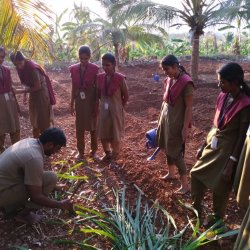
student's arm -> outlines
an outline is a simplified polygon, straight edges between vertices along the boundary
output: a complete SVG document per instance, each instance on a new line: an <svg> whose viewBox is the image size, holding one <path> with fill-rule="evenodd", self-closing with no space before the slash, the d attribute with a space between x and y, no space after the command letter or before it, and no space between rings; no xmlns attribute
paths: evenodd
<svg viewBox="0 0 250 250"><path fill-rule="evenodd" d="M75 109L74 105L75 101L75 88L72 82L71 93L70 109L71 115L74 116L75 114Z"/></svg>
<svg viewBox="0 0 250 250"><path fill-rule="evenodd" d="M125 79L122 84L122 90L121 92L122 96L122 101L124 107L127 103L129 98L128 89Z"/></svg>
<svg viewBox="0 0 250 250"><path fill-rule="evenodd" d="M191 84L186 86L185 91L187 93L184 93L185 108L184 123L182 131L182 137L184 143L186 141L188 129L190 124L191 124L192 116L193 98L193 86Z"/></svg>
<svg viewBox="0 0 250 250"><path fill-rule="evenodd" d="M22 89L19 89L14 92L17 94L23 94L32 93L37 91L41 89L41 87L40 74L38 70L37 69L35 70L31 73L31 77L33 84L33 86L31 87L26 87ZM25 96L24 97L25 99Z"/></svg>
<svg viewBox="0 0 250 250"><path fill-rule="evenodd" d="M17 100L16 95L13 88L11 90L13 94L17 108L17 110L19 114L20 115L21 115L21 111L20 106Z"/></svg>
<svg viewBox="0 0 250 250"><path fill-rule="evenodd" d="M73 211L73 203L68 199L60 201L53 200L45 196L42 192L42 188L37 186L27 185L26 186L29 196L31 200L31 201L39 205L46 207L53 208L57 208L70 211Z"/></svg>
<svg viewBox="0 0 250 250"><path fill-rule="evenodd" d="M226 166L223 173L223 177L225 181L230 182L231 180L232 175L234 167L238 166L237 165L237 162L239 159L242 149L246 137L246 133L249 125L249 122L242 122L241 124L240 122L240 127L238 137L238 139L236 143L232 153L231 156L238 160L236 161L235 161L229 158Z"/></svg>

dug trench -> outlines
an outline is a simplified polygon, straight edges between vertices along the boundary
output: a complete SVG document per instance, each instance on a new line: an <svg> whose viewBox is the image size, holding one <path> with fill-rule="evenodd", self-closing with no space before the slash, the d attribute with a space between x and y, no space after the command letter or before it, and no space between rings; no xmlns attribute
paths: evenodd
<svg viewBox="0 0 250 250"><path fill-rule="evenodd" d="M159 65L156 63L151 65L123 66L118 70L126 75L130 96L126 109L125 124L125 133L122 143L122 149L118 168L112 169L105 165L99 165L92 162L88 166L81 166L76 171L76 175L85 175L89 177L88 182L81 186L74 197L76 203L93 208L101 209L104 205L110 206L114 200L111 189L118 190L126 186L127 199L132 203L138 195L137 186L143 191L145 201L156 200L175 218L178 227L182 228L187 222L187 210L179 204L178 199L191 204L191 198L189 194L183 196L175 195L174 191L180 186L179 180L167 182L158 178L167 171L164 153L160 152L154 161L147 161L147 157L153 152L145 148L145 133L156 126L161 106L164 75L160 74L160 83L154 82L152 75L159 70ZM58 245L55 240L64 239L75 241L82 241L83 234L71 232L72 222L67 214L48 209L40 211L47 217L45 221L37 226L27 226L17 223L12 219L6 218L0 215L0 249L11 249L11 246L20 246L32 249L78 249L77 245L71 246L62 244ZM193 115L193 121L186 147L185 159L189 171L195 162L195 155L211 126L216 98L218 94L216 70L224 62L204 60L200 63L199 82L195 87ZM59 164L45 167L57 171L62 167L74 164L77 153L76 146L74 119L70 114L69 108L71 83L68 70L53 71L49 69L48 74L52 80L57 99L57 103L54 108L55 120L55 126L62 128L65 132L68 140L67 147L62 149L60 153L52 158L52 162L66 160L65 166ZM228 204L226 221L231 229L235 228L241 223L242 217L239 212L233 193ZM17 97L24 115L20 118L22 127L21 138L31 137L31 128L29 122L27 105L22 104L22 97ZM232 249L234 239L228 239L221 242L219 246L213 247L213 249ZM206 212L211 212L212 208L211 196L207 194L205 198L205 206ZM95 242L100 249L108 249L111 247L102 242ZM103 151L99 143L98 155L102 157ZM183 61L184 66L189 70L189 61ZM14 82L18 82L17 76L13 70ZM245 69L250 66L247 62L243 64ZM89 152L89 142L85 151ZM89 141L89 135L86 140Z"/></svg>

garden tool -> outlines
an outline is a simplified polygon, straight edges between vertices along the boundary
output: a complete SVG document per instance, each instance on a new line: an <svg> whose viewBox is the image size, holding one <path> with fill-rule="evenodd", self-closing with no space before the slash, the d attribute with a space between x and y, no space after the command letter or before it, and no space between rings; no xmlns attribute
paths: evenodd
<svg viewBox="0 0 250 250"><path fill-rule="evenodd" d="M147 138L146 144L146 148L149 149L156 148L156 150L154 152L151 156L146 159L149 161L154 160L157 154L160 150L160 149L156 144L156 140L157 128L156 128L149 130L146 134L146 140Z"/></svg>

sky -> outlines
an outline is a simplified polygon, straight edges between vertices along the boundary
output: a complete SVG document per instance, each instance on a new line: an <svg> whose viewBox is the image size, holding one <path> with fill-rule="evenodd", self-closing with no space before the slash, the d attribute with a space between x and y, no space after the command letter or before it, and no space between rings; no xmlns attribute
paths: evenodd
<svg viewBox="0 0 250 250"><path fill-rule="evenodd" d="M103 14L104 11L100 3L101 2L99 2L95 0L45 0L42 2L45 2L50 6L53 11L57 13L61 13L64 9L73 7L74 2L78 4L81 3L85 6L89 7L91 10L99 14ZM167 0L152 0L155 2L165 4L176 7L181 7L181 0L173 0L175 1Z"/></svg>
<svg viewBox="0 0 250 250"><path fill-rule="evenodd" d="M105 15L105 11L103 7L101 5L99 1L95 0L43 0L51 10L57 14L61 14L64 10L68 8L70 13L70 9L73 9L74 2L78 5L82 3L83 5L87 7L92 11L96 13L101 16ZM152 0L155 2L169 5L174 7L181 8L181 0ZM166 29L167 32L176 33L188 32L189 28L187 27L182 27L182 28L178 30L175 28L166 28L167 30ZM62 23L67 21L69 20L67 16L68 15L65 15L62 21Z"/></svg>

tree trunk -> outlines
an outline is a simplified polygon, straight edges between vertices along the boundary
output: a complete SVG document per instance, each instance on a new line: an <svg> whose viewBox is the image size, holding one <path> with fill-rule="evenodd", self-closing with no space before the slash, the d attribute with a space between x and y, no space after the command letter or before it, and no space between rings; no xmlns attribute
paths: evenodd
<svg viewBox="0 0 250 250"><path fill-rule="evenodd" d="M114 44L115 53L116 65L119 66L120 65L119 56L119 44L117 43Z"/></svg>
<svg viewBox="0 0 250 250"><path fill-rule="evenodd" d="M194 34L192 40L192 48L191 65L191 76L195 85L196 84L198 83L198 75L199 57L199 43L200 35L196 34Z"/></svg>

